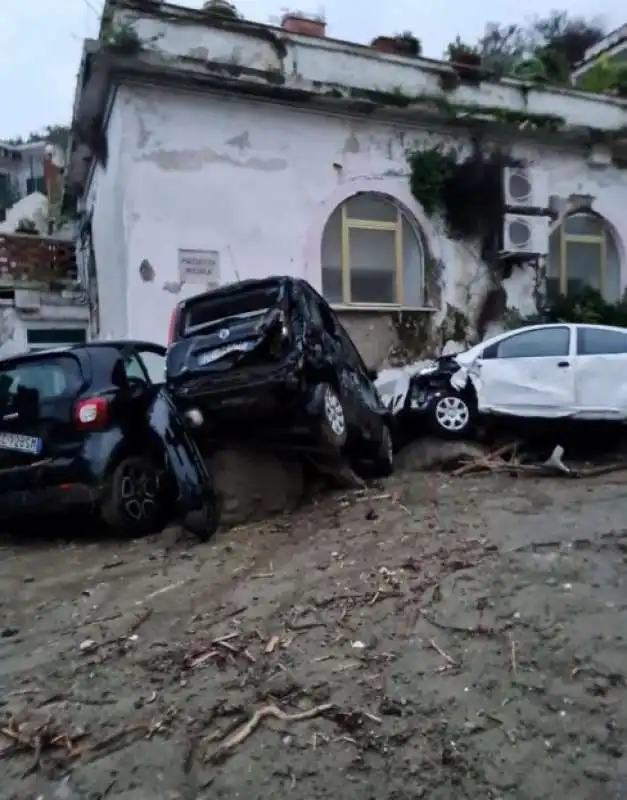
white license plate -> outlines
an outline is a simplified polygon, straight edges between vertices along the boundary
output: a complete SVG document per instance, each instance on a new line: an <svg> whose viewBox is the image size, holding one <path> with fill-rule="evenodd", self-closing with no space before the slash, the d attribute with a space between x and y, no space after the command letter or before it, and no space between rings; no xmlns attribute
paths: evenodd
<svg viewBox="0 0 627 800"><path fill-rule="evenodd" d="M6 433L0 433L0 449L8 450L36 455L41 452L43 443L40 438L20 434Z"/></svg>
<svg viewBox="0 0 627 800"><path fill-rule="evenodd" d="M241 342L220 347L201 353L198 357L198 362L200 366L204 366L218 360L228 354L236 351L245 352L253 348L253 343L249 342Z"/></svg>

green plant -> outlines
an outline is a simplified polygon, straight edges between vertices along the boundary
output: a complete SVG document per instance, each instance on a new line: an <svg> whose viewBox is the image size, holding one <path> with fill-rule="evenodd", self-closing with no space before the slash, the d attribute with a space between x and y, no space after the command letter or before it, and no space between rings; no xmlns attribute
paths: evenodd
<svg viewBox="0 0 627 800"><path fill-rule="evenodd" d="M598 291L592 288L586 288L580 292L566 296L561 295L543 309L542 315L547 322L564 322L612 325L622 327L627 327L627 292L618 303L610 303L605 300Z"/></svg>
<svg viewBox="0 0 627 800"><path fill-rule="evenodd" d="M446 150L438 146L426 149L411 151L406 154L410 171L410 189L414 197L421 205L427 214L432 214L443 207L443 193L447 180L451 177L457 161L455 150Z"/></svg>
<svg viewBox="0 0 627 800"><path fill-rule="evenodd" d="M400 52L402 52L413 57L420 57L422 50L422 45L420 40L409 31L404 31L403 33L394 35L394 40Z"/></svg>
<svg viewBox="0 0 627 800"><path fill-rule="evenodd" d="M627 95L627 63L616 63L606 58L599 58L595 64L584 74L579 82L579 87L585 91L597 93L616 94L623 97Z"/></svg>
<svg viewBox="0 0 627 800"><path fill-rule="evenodd" d="M208 0L203 6L203 10L207 15L228 19L239 20L241 16L235 6L227 0Z"/></svg>
<svg viewBox="0 0 627 800"><path fill-rule="evenodd" d="M120 23L105 23L102 28L100 38L107 49L126 55L136 55L142 48L142 43L132 23L128 22Z"/></svg>
<svg viewBox="0 0 627 800"><path fill-rule="evenodd" d="M465 44L458 35L456 39L447 46L447 55L449 60L455 63L473 65L480 65L481 61L481 55L478 48Z"/></svg>

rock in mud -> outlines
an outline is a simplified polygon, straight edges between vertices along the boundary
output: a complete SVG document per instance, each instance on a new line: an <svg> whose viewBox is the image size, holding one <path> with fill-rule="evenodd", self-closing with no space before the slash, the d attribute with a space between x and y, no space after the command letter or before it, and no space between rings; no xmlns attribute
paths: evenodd
<svg viewBox="0 0 627 800"><path fill-rule="evenodd" d="M222 523L231 526L264 519L275 514L295 509L303 500L305 490L303 468L299 462L267 453L242 449L224 449L216 453L207 461L207 465L214 477L215 484L222 504Z"/></svg>
<svg viewBox="0 0 627 800"><path fill-rule="evenodd" d="M451 441L433 438L424 438L411 443L398 454L396 461L397 468L409 471L452 469L456 468L462 461L483 457L487 450L477 443L465 441Z"/></svg>

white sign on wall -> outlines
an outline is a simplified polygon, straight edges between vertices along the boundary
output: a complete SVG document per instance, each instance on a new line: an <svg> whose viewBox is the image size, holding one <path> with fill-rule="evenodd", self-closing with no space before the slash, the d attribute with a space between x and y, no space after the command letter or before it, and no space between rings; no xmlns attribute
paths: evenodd
<svg viewBox="0 0 627 800"><path fill-rule="evenodd" d="M219 254L217 251L182 249L178 249L179 278L181 283L202 285L210 289L217 288L220 284Z"/></svg>

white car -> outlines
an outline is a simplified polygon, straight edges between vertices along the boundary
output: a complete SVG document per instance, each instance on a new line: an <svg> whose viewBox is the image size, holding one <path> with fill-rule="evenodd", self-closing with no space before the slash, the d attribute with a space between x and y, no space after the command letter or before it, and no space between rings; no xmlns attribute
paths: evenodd
<svg viewBox="0 0 627 800"><path fill-rule="evenodd" d="M409 370L397 378L395 388L387 393L394 413L426 414L433 429L443 435L461 438L469 433L479 414L495 414L531 418L572 418L584 420L627 421L627 329L602 325L557 323L525 327L497 335L457 355L442 357L412 374Z"/></svg>

